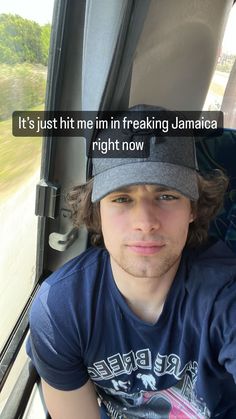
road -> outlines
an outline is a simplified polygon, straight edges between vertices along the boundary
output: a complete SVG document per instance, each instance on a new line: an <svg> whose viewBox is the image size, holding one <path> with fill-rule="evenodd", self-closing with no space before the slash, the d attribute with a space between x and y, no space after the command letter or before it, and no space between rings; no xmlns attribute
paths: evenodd
<svg viewBox="0 0 236 419"><path fill-rule="evenodd" d="M33 286L34 279L36 246L37 218L34 214L35 198L35 186L39 178L39 173L35 173L29 180L29 181L19 188L17 192L0 205L1 233L1 238L0 271L0 350L4 344L22 309Z"/></svg>

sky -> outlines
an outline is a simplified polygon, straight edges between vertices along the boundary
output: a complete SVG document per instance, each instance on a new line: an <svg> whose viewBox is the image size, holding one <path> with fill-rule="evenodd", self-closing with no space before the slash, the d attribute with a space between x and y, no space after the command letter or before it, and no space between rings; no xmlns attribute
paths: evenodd
<svg viewBox="0 0 236 419"><path fill-rule="evenodd" d="M27 19L33 20L37 22L41 25L47 23L51 23L52 19L52 16L54 0L39 0L35 1L31 0L0 0L0 13L8 13L17 14Z"/></svg>
<svg viewBox="0 0 236 419"><path fill-rule="evenodd" d="M40 0L36 1L28 0L0 0L0 13L9 13L18 14L23 17L37 22L40 24L50 23L52 19L52 16L54 0ZM236 6L234 6L229 17L229 19L223 42L222 48L222 52L224 52L232 54L236 54Z"/></svg>

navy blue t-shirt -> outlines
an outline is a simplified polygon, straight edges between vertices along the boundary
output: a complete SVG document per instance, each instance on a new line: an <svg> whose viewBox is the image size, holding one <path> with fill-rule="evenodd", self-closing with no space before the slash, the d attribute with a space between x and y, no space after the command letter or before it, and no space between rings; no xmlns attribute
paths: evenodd
<svg viewBox="0 0 236 419"><path fill-rule="evenodd" d="M74 390L84 385L89 378L93 381L104 409L114 418L160 418L177 417L194 419L213 417L231 419L236 419L236 260L232 253L221 241L202 251L194 252L185 250L177 273L168 294L161 315L155 324L150 324L140 319L132 312L117 287L112 274L109 253L103 249L92 248L70 261L47 279L42 285L34 301L30 316L30 338L27 344L27 351L40 375L49 385L62 390Z"/></svg>

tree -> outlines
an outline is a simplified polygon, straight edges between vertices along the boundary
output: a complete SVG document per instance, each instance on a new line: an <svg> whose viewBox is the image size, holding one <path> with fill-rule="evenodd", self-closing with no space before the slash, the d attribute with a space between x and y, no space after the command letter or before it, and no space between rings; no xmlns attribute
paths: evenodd
<svg viewBox="0 0 236 419"><path fill-rule="evenodd" d="M42 57L42 65L43 63L46 67L48 60L48 56L49 46L50 40L51 26L50 24L46 24L41 27L41 39Z"/></svg>
<svg viewBox="0 0 236 419"><path fill-rule="evenodd" d="M0 63L12 64L25 62L32 63L40 63L47 66L47 60L49 45L51 25L49 24L42 26L31 20L25 19L18 15L4 14L0 14Z"/></svg>

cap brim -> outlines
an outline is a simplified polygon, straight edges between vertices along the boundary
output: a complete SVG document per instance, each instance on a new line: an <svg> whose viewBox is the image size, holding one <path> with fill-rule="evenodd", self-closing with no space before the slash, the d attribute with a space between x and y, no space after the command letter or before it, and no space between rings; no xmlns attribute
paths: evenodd
<svg viewBox="0 0 236 419"><path fill-rule="evenodd" d="M156 184L176 190L187 197L192 200L197 200L199 196L196 171L187 167L179 166L173 164L160 162L147 162L146 160L145 164L142 162L135 162L116 166L96 175L93 182L92 203L100 200L110 193L122 187L139 184Z"/></svg>

